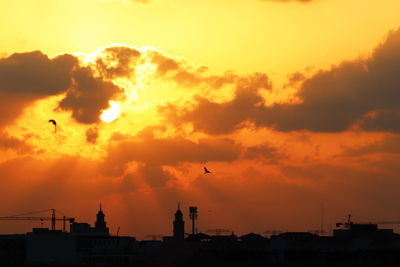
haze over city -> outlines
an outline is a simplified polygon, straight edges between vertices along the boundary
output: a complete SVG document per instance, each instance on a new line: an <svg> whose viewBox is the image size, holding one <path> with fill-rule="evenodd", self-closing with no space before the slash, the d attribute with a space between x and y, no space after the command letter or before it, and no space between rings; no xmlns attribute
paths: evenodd
<svg viewBox="0 0 400 267"><path fill-rule="evenodd" d="M319 0L300 1L246 0L193 1L173 0L94 0L78 1L39 0L35 1L19 0L0 3L0 187L0 217L53 208L84 222L94 222L98 204L102 203L110 232L141 238L149 234L170 235L173 215L180 201L185 220L189 222L187 206L198 206L198 231L216 228L230 229L238 234L264 232L268 230L305 231L321 228L321 202L324 206L323 224L326 229L353 214L354 221L400 220L400 178L400 26L398 14L400 2L396 0L375 1ZM12 222L0 221L1 233L25 233L41 222Z"/></svg>

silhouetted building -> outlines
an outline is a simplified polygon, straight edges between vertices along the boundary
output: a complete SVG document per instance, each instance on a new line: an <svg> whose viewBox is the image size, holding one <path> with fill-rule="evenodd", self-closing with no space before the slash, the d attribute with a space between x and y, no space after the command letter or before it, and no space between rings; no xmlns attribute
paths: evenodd
<svg viewBox="0 0 400 267"><path fill-rule="evenodd" d="M164 237L162 242L158 240L138 241L133 237L125 236L111 236L107 227L104 214L100 206L94 228L87 223L71 222L71 233L45 228L35 228L25 235L0 235L0 266L23 266L28 267L41 266L112 267L122 267L139 266L154 267L205 266L209 267L240 266L292 267L332 266L351 267L355 266L370 267L400 267L400 235L395 233L390 229L379 229L376 224L364 224L346 223L344 228L335 230L332 236L321 236L307 232L286 232L266 238L260 235L251 233L238 237L234 234L220 235L221 229L214 229L217 233L211 236L201 233L190 234L185 240L183 215L179 204L173 223L173 236ZM192 207L191 212L192 222L197 218L197 210Z"/></svg>
<svg viewBox="0 0 400 267"><path fill-rule="evenodd" d="M249 233L249 234L244 235L239 238L242 242L259 242L259 241L263 242L267 239L262 236L258 234L253 233Z"/></svg>
<svg viewBox="0 0 400 267"><path fill-rule="evenodd" d="M92 235L80 235L76 237L76 246L81 266L99 266L97 267L106 266L135 266L133 263L133 257L134 249L137 248L137 243L135 237L119 236L112 236L100 235L96 236Z"/></svg>
<svg viewBox="0 0 400 267"><path fill-rule="evenodd" d="M190 241L199 242L209 242L211 240L211 236L208 235L203 233L198 233L196 234L190 234L187 238L186 240Z"/></svg>
<svg viewBox="0 0 400 267"><path fill-rule="evenodd" d="M355 238L361 236L372 238L388 238L392 237L394 233L392 229L378 229L377 225L375 224L355 224L353 223L349 225L347 229L337 229L333 231L334 237L339 238Z"/></svg>
<svg viewBox="0 0 400 267"><path fill-rule="evenodd" d="M91 227L89 223L83 223L73 222L70 226L70 232L73 234L85 234L85 235L89 234L93 234L94 233L93 229L95 229Z"/></svg>
<svg viewBox="0 0 400 267"><path fill-rule="evenodd" d="M72 222L70 225L70 231L72 234L81 235L104 235L108 236L109 234L109 230L106 226L105 216L100 205L100 209L98 212L96 216L95 227L91 227L90 224L86 223Z"/></svg>
<svg viewBox="0 0 400 267"><path fill-rule="evenodd" d="M72 234L58 230L50 230L47 228L33 228L32 232L26 233L26 264L29 266L45 265L52 266L72 266L78 264L78 256L76 248L76 240Z"/></svg>
<svg viewBox="0 0 400 267"><path fill-rule="evenodd" d="M26 253L26 234L14 234L12 235L0 235L0 266L15 267L24 265Z"/></svg>
<svg viewBox="0 0 400 267"><path fill-rule="evenodd" d="M173 236L175 240L184 240L184 229L185 223L183 219L183 215L180 209L180 205L178 203L178 208L175 214L175 219L173 223Z"/></svg>
<svg viewBox="0 0 400 267"><path fill-rule="evenodd" d="M97 218L95 224L95 228L96 232L106 234L108 235L109 233L109 229L106 227L105 216L101 208L101 204L100 203L100 208L97 214Z"/></svg>
<svg viewBox="0 0 400 267"><path fill-rule="evenodd" d="M229 235L215 235L211 236L211 241L214 242L236 242L238 238L237 237L233 232Z"/></svg>

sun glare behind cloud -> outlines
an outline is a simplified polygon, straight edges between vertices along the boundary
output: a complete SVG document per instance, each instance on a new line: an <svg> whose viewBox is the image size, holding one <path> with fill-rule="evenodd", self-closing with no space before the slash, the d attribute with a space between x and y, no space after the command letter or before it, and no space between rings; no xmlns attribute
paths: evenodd
<svg viewBox="0 0 400 267"><path fill-rule="evenodd" d="M108 109L104 110L102 114L100 115L100 119L104 122L111 122L115 120L119 117L120 113L120 108L119 104L114 101L109 101L110 106Z"/></svg>

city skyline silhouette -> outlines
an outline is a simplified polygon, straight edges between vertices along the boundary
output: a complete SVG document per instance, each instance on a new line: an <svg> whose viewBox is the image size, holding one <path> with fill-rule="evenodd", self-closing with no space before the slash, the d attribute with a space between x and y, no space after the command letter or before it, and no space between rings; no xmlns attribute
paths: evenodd
<svg viewBox="0 0 400 267"><path fill-rule="evenodd" d="M198 208L192 205L188 209L192 223L192 233L185 233L185 223L179 202L171 226L171 235L150 234L143 240L139 240L132 236L122 235L109 233L106 216L100 203L93 227L90 223L77 221L76 218L68 218L70 231L55 229L55 222L62 219L65 224L66 217L58 218L55 209L47 210L52 212L52 217L43 217L31 216L39 212L32 212L14 216L0 217L0 220L51 220L53 229L43 227L35 228L25 234L0 235L1 258L0 263L7 266L150 266L230 266L234 264L240 266L294 266L305 265L322 266L334 264L350 266L395 266L399 263L398 254L400 247L400 235L387 228L379 228L378 224L392 224L400 222L360 223L353 222L350 214L347 221L338 223L333 231L327 235L321 229L321 233L282 231L267 231L262 234L250 233L239 236L230 230L218 228L206 230L207 234L197 230Z"/></svg>
<svg viewBox="0 0 400 267"><path fill-rule="evenodd" d="M338 248L381 249L386 245L396 251L400 216L400 100L400 23L398 17L400 2L395 0L374 1L302 0L193 1L173 0L104 0L36 1L20 0L0 2L0 200L0 217L14 216L0 221L0 233L3 239L1 254L12 254L12 246L26 262L33 263L36 256L46 258L35 242L43 245L72 264L105 260L95 253L109 245L104 253L116 261L154 265L149 255L168 256L176 249L191 259L207 259L224 248L229 258L246 257L246 248L258 263L268 254L272 264L278 264L285 241L305 239L307 248L315 247L321 264L329 253L345 253L344 259L352 256ZM170 240L174 233L190 245L181 247ZM51 242L52 237L66 247L66 254L60 253ZM259 240L263 245L245 245L248 240ZM79 235L68 232L70 224L74 226ZM112 258L111 247L118 251L118 257ZM366 236L369 243L360 240ZM30 212L48 210L37 214Z"/></svg>

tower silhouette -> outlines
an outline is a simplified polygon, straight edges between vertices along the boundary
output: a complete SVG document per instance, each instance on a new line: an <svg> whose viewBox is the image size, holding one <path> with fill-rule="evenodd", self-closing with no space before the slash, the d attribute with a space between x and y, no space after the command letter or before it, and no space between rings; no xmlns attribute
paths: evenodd
<svg viewBox="0 0 400 267"><path fill-rule="evenodd" d="M102 210L101 204L100 203L100 208L96 216L97 218L95 224L95 231L99 233L106 234L108 235L109 234L109 230L106 226L105 216Z"/></svg>
<svg viewBox="0 0 400 267"><path fill-rule="evenodd" d="M183 215L180 209L180 203L178 203L178 208L175 214L175 219L173 222L173 236L175 240L184 240L184 225L185 223L183 219Z"/></svg>
<svg viewBox="0 0 400 267"><path fill-rule="evenodd" d="M196 232L195 222L197 219L197 207L193 206L191 206L190 208L189 206L190 218L192 222L192 233L193 235L196 234L197 230Z"/></svg>

